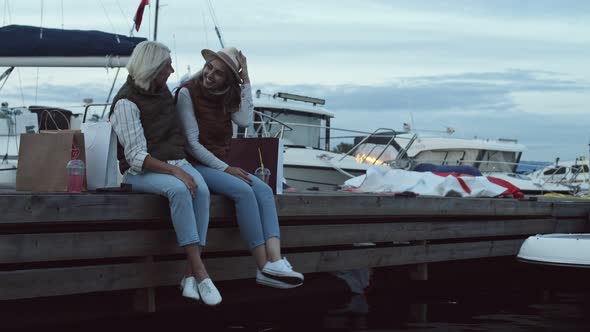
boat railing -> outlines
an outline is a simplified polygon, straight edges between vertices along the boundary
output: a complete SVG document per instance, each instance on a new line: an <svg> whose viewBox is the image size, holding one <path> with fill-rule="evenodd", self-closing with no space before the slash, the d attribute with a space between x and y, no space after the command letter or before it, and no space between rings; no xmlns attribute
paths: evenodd
<svg viewBox="0 0 590 332"><path fill-rule="evenodd" d="M293 127L302 127L323 129L327 129L351 133L356 133L365 135L370 133L365 131L353 130L329 126L308 124L299 123L283 122L271 116L255 111L255 114L259 114L264 117L269 119L272 121L254 121L254 123L267 128L259 128L254 132L259 135L261 134L265 137L272 137L270 136L281 138L284 131L290 131L294 130ZM273 134L268 130L268 127L273 125L280 125L285 127L285 130L279 130L278 132L282 135ZM332 138L354 138L358 136L338 136L336 137L332 136ZM325 138L320 137L321 140Z"/></svg>
<svg viewBox="0 0 590 332"><path fill-rule="evenodd" d="M554 171L550 174L545 174L543 170L540 170L540 174L544 179L544 183L550 182L562 184L572 186L577 186L576 182L583 182L589 180L587 175L585 179L579 180L577 178L588 173L584 171L583 164L579 167L565 166L555 166L550 170ZM562 170L566 171L563 173L558 173ZM550 175L549 176L545 178L546 175ZM572 165L577 166L578 164Z"/></svg>
<svg viewBox="0 0 590 332"><path fill-rule="evenodd" d="M254 125L258 125L255 131L255 135L263 137L274 137L283 138L284 132L294 130L294 128L314 128L356 134L361 134L364 138L343 154L339 161L341 161L351 154L360 146L368 141L372 138L387 138L389 139L385 145L380 144L380 146L392 146L398 153L396 159L385 163L397 163L402 159L407 158L407 152L409 148L417 138L417 133L412 136L404 148L399 147L395 140L400 134L406 134L409 132L399 132L389 128L379 128L372 132L321 125L298 123L283 122L273 117L261 112L255 111L255 113L261 117L262 121L254 121ZM358 135L350 135L346 136L329 136L333 139L347 139L360 137ZM370 152L363 156L361 162L365 162L376 147L373 147ZM269 128L274 125L279 125L280 129L273 133ZM374 165L381 158L385 151L385 148L373 162ZM244 135L248 137L248 131L246 130ZM324 137L319 137L320 140L327 139Z"/></svg>
<svg viewBox="0 0 590 332"><path fill-rule="evenodd" d="M254 124L259 126L255 130L255 135L262 137L268 137L283 138L284 132L287 131L293 131L292 124L288 124L262 112L254 111L254 114L260 116L261 121L254 121ZM276 133L272 134L269 128L273 125L279 125L280 129ZM248 128L246 128L244 135L246 138L248 135Z"/></svg>
<svg viewBox="0 0 590 332"><path fill-rule="evenodd" d="M407 160L407 151L417 138L417 134L415 132L408 142L405 147L402 148L396 143L395 138L400 134L406 134L409 132L398 132L390 128L378 128L366 136L341 157L340 161L347 156L352 154L357 148L370 141L371 138L389 138L386 144L376 144L366 153L360 158L359 162L365 163L378 146L382 148L381 152L377 156L372 158L371 164L374 165L379 161L389 146L393 148L398 152L396 157L394 160L380 161L383 163L392 166L400 165L402 160Z"/></svg>
<svg viewBox="0 0 590 332"><path fill-rule="evenodd" d="M105 114L107 109L111 104L112 103L87 103L89 104L84 104L84 110L82 123L85 123L87 119L88 113L91 107L95 107L102 106L103 108L102 114L99 117L97 114L93 114L90 119L87 120L91 122L97 122L101 120L99 119L104 119Z"/></svg>

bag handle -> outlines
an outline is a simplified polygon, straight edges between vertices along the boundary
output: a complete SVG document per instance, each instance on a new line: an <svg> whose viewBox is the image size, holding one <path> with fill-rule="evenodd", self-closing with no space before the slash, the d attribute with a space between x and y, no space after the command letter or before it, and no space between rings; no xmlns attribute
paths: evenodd
<svg viewBox="0 0 590 332"><path fill-rule="evenodd" d="M47 116L45 118L45 122L44 124L46 129L47 127L47 119L50 118L55 126L56 128L56 130L63 130L61 129L60 129L52 114L51 115L51 111L57 112L59 114L64 118L68 126L68 130L70 127L70 122L63 112L62 112L58 110L51 110L45 109L42 114Z"/></svg>

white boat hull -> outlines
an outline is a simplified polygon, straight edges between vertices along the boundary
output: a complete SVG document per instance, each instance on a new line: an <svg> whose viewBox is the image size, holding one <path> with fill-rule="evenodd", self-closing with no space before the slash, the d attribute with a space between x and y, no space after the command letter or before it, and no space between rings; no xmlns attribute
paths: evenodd
<svg viewBox="0 0 590 332"><path fill-rule="evenodd" d="M572 192L572 188L561 184L555 183L543 183L539 181L536 181L525 175L513 173L489 172L482 175L490 176L504 180L519 188L523 193L531 195L540 195L548 193L557 193L568 194Z"/></svg>
<svg viewBox="0 0 590 332"><path fill-rule="evenodd" d="M338 187L351 177L349 177L331 168L321 167L302 167L290 165L284 165L283 172L288 185L294 188L298 191L312 190L327 191L333 191L338 189ZM355 176L361 175L365 173L364 171L350 170L344 170Z"/></svg>
<svg viewBox="0 0 590 332"><path fill-rule="evenodd" d="M551 265L559 265L581 267L590 268L590 234L548 234L544 235L537 235L527 238L521 247L517 257L520 260L527 262Z"/></svg>
<svg viewBox="0 0 590 332"><path fill-rule="evenodd" d="M283 175L287 181L287 185L294 188L298 191L312 190L317 191L334 191L347 180L353 177L365 174L366 170L372 165L358 163L353 157L349 156L343 157L343 154L334 153L322 150L296 147L287 147L284 152L283 159Z"/></svg>

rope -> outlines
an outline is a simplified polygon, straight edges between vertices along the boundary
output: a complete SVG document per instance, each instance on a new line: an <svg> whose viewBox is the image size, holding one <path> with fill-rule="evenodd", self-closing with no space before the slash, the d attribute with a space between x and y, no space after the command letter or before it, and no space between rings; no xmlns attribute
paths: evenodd
<svg viewBox="0 0 590 332"><path fill-rule="evenodd" d="M175 61L175 65L176 69L175 71L178 84L180 84L179 71L178 60L177 56L178 52L175 50L177 50L175 34L173 34L173 44Z"/></svg>
<svg viewBox="0 0 590 332"><path fill-rule="evenodd" d="M225 43L223 38L221 34L221 30L220 30L217 18L215 14L215 11L212 4L211 0L207 0L207 1L209 8L210 14L212 18L215 28L216 33L222 48L224 47Z"/></svg>
<svg viewBox="0 0 590 332"><path fill-rule="evenodd" d="M8 0L5 0L4 5L4 9L3 22L3 26L6 26L6 19L8 12Z"/></svg>
<svg viewBox="0 0 590 332"><path fill-rule="evenodd" d="M56 128L56 130L61 130L58 125L53 116L52 111L57 113L61 115L64 119L66 122L68 126L69 129L70 127L70 123L66 115L62 112L58 110L53 110L49 109L51 110L44 110L42 114L43 115L47 115L45 116L45 120L44 124L46 129L47 127L47 119L50 118L54 124Z"/></svg>
<svg viewBox="0 0 590 332"><path fill-rule="evenodd" d="M116 31L116 30L110 18L102 0L99 0L99 2L105 14L113 32ZM115 34L116 40L117 38L117 43L120 43L120 40L118 34Z"/></svg>
<svg viewBox="0 0 590 332"><path fill-rule="evenodd" d="M36 77L35 95L35 104L37 104L38 90L39 74L39 67L37 67L36 74L37 72Z"/></svg>
<svg viewBox="0 0 590 332"><path fill-rule="evenodd" d="M61 0L61 19L62 23L61 26L63 30L64 28L64 2L65 1Z"/></svg>
<svg viewBox="0 0 590 332"><path fill-rule="evenodd" d="M41 0L41 8L40 25L40 39L44 38L43 37L43 23L44 5L44 0Z"/></svg>
<svg viewBox="0 0 590 332"><path fill-rule="evenodd" d="M25 105L25 101L23 88L22 83L20 72L20 68L17 67L17 74L19 82L20 91L22 104L23 106Z"/></svg>
<svg viewBox="0 0 590 332"><path fill-rule="evenodd" d="M116 2L122 16L124 22L128 22L127 21L127 17L129 17L123 10L120 4L120 1L118 0ZM133 25L132 23L129 27L131 31L130 35L132 36L133 34ZM124 23L126 24L128 23Z"/></svg>

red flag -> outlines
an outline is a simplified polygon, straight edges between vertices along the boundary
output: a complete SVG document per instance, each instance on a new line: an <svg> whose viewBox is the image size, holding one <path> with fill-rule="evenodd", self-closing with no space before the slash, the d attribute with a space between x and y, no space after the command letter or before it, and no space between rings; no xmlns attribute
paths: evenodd
<svg viewBox="0 0 590 332"><path fill-rule="evenodd" d="M136 31L140 31L139 30L142 20L144 9L145 6L149 5L149 0L141 0L141 1L136 12L134 20L135 24L135 27Z"/></svg>

